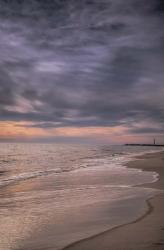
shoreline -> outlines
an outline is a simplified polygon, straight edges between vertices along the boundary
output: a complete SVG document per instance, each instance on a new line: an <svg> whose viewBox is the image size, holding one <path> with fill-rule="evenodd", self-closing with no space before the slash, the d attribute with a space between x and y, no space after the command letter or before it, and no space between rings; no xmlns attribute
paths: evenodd
<svg viewBox="0 0 164 250"><path fill-rule="evenodd" d="M70 250L73 248L71 247L76 247L76 245L83 242L87 240L92 240L93 238L93 240L98 237L100 237L105 234L107 234L116 230L123 227L127 226L131 224L136 223L140 221L146 217L148 215L152 213L154 208L153 207L151 203L151 200L154 198L150 198L145 201L147 205L147 209L148 209L145 213L135 220L131 222L126 223L121 225L119 225L110 229L99 233L90 237L82 239L76 242L74 242L65 247L59 250L65 250L70 249ZM158 196L157 194L156 196Z"/></svg>
<svg viewBox="0 0 164 250"><path fill-rule="evenodd" d="M145 242L145 237L141 235L139 240L137 235L136 244L133 241L131 246L129 243L130 236L132 233L135 241L135 226L141 230L138 231L144 231L142 227L143 221L147 218L152 217L152 216L160 205L160 201L162 198L163 210L164 208L164 193L160 193L145 201L147 205L147 211L143 215L139 216L136 220L117 226L113 228L92 236L73 243L61 249L62 250L84 250L82 249L89 250L110 250L108 249L115 250L133 250L131 249L140 250L145 249L156 250L158 246L158 250L162 250L164 247L164 218L163 221L163 226L161 230L163 230L163 236L162 240L158 239L154 244L150 244L149 245L150 241L146 241L147 245L141 244ZM164 165L164 151L153 153L147 153L136 157L129 162L125 164L128 168L132 168L139 169L143 171L149 171L156 172L159 176L157 181L150 183L142 184L137 186L148 188L153 188L158 189L162 191L164 190L164 172L162 168L162 163ZM125 239L122 243L122 240L118 241L118 237L122 237L123 233L125 234L126 241ZM130 226L134 227L134 231L130 231ZM153 166L154 162L158 164L158 166ZM126 227L126 233L122 232ZM154 232L155 236L158 235L156 232ZM151 225L151 223L149 220L148 224ZM161 164L159 161L163 161Z"/></svg>

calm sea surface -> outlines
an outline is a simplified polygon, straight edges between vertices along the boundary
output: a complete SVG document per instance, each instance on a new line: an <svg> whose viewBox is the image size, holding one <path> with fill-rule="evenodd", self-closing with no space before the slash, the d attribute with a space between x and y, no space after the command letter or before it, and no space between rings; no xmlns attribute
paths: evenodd
<svg viewBox="0 0 164 250"><path fill-rule="evenodd" d="M136 218L147 210L145 200L154 195L156 190L140 187L133 187L136 185L156 181L158 176L153 172L145 172L138 170L125 168L124 164L133 158L138 154L145 152L154 152L156 148L115 146L93 146L79 145L47 144L15 144L0 143L0 250L36 250L61 249L70 243L106 230L118 225L129 222Z"/></svg>

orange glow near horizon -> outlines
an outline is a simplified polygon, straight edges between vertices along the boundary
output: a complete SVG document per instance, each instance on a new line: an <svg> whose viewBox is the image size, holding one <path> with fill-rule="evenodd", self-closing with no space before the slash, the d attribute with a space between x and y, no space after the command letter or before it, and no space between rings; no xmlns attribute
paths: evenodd
<svg viewBox="0 0 164 250"><path fill-rule="evenodd" d="M24 137L26 138L31 137L44 136L44 134L46 135L42 129L36 128L30 128L24 127L29 123L21 122L14 122L10 121L8 122L0 122L0 138L17 138Z"/></svg>
<svg viewBox="0 0 164 250"><path fill-rule="evenodd" d="M28 122L15 122L9 121L11 122L0 122L0 137L3 138L30 138L55 136L60 137L58 136L69 137L85 137L103 137L105 138L106 136L115 135L115 136L120 135L127 130L126 128L121 126L111 127L68 127L48 128L46 129L42 128L28 127L28 125L32 125L32 123Z"/></svg>
<svg viewBox="0 0 164 250"><path fill-rule="evenodd" d="M107 127L69 127L47 128L43 128L29 127L34 123L28 122L15 122L11 121L7 122L3 121L1 122L0 123L0 139L28 139L43 138L62 137L69 138L73 137L78 138L86 138L101 141L115 143L120 143L131 142L135 141L136 142L143 141L145 138L145 136L136 136L129 133L128 128L123 126Z"/></svg>

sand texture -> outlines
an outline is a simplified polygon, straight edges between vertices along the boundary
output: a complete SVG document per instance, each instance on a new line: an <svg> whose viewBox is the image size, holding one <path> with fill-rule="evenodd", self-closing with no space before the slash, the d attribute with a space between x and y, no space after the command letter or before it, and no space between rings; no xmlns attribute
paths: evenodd
<svg viewBox="0 0 164 250"><path fill-rule="evenodd" d="M82 240L71 245L65 248L65 250L163 250L164 248L164 195L163 190L160 195L156 196L148 201L147 202L148 209L146 214L131 223L124 225L118 227L100 234L87 239ZM137 168L148 171L153 171L158 172L160 176L158 181L154 183L143 185L146 187L154 188L162 190L164 189L164 151L159 153L147 154L143 156L138 157L137 160L128 163L128 167Z"/></svg>

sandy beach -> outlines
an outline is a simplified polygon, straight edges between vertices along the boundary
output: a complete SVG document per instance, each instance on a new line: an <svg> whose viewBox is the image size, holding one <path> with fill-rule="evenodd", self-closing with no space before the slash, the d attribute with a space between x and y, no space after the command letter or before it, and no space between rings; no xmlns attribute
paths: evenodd
<svg viewBox="0 0 164 250"><path fill-rule="evenodd" d="M128 224L117 227L113 229L87 239L82 240L64 248L64 250L114 250L160 250L164 249L164 218L163 214L164 208L164 193L162 192L160 194L147 201L147 212L135 221ZM142 156L137 157L137 159L127 164L129 168L136 168L141 169L147 171L156 171L159 175L159 181L149 184L145 184L144 187L148 187L157 189L162 190L164 189L164 152L160 152L158 153L153 153Z"/></svg>

